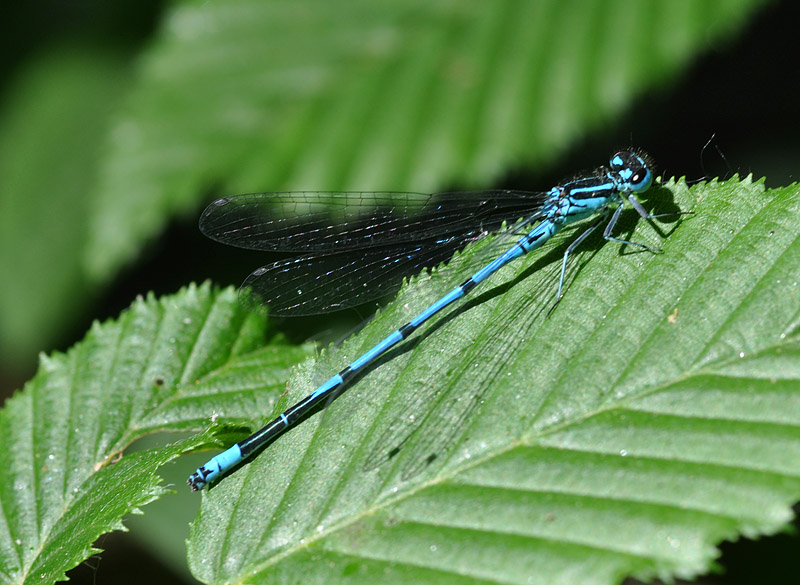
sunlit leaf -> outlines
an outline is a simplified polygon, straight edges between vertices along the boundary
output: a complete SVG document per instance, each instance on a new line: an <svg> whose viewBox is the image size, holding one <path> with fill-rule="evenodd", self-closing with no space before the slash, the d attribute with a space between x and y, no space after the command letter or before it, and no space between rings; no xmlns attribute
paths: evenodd
<svg viewBox="0 0 800 585"><path fill-rule="evenodd" d="M308 353L304 348L264 346L264 320L244 313L230 289L218 295L205 284L159 300L139 299L117 320L95 325L83 340L67 353L42 357L39 371L23 390L9 400L0 413L0 452L4 453L4 472L0 481L0 583L50 583L64 578L64 573L98 550L91 545L101 534L123 528L122 518L165 493L156 470L179 454L209 441L206 434L162 448L122 454L129 444L145 434L159 430L178 430L208 426L214 414L243 418L254 410L269 410L282 391L289 367ZM224 406L215 406L220 382L226 386ZM227 379L235 373L236 383Z"/></svg>
<svg viewBox="0 0 800 585"><path fill-rule="evenodd" d="M689 577L708 570L721 540L776 532L792 518L791 506L800 496L800 233L800 189L796 186L765 192L762 185L739 179L693 187L673 183L651 191L649 209L691 209L696 213L661 225L663 255L590 240L573 268L566 297L547 319L564 240L505 269L458 307L426 327L362 377L324 412L291 432L206 494L188 546L194 575L207 583L364 583L618 583L622 577ZM310 392L319 371L335 372L460 281L482 246L493 246L495 239L472 247L434 274L417 278L362 333L299 372L292 381L290 402ZM625 237L657 245L661 237L644 221L621 225ZM412 428L396 445L386 440L385 430L400 421ZM384 463L364 469L372 453L385 444L389 452Z"/></svg>

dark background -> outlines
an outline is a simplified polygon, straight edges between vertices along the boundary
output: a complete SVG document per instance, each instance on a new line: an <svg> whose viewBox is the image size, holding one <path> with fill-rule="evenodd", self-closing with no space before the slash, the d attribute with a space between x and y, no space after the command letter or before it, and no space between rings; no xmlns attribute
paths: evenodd
<svg viewBox="0 0 800 585"><path fill-rule="evenodd" d="M678 79L639 98L629 112L611 126L586 136L583 142L574 146L565 166L540 175L528 169L517 169L494 185L535 190L545 188L578 169L596 166L613 148L634 143L653 154L665 176L685 176L690 180L751 174L770 177L766 185L775 187L789 184L798 178L800 145L796 137L800 128L800 52L797 37L797 24L800 20L800 3L789 0L768 5L739 36L713 47ZM5 7L3 33L0 37L0 99L17 72L36 51L58 40L89 40L117 47L133 58L154 32L165 4L154 0L92 1L39 0ZM210 278L222 285L237 283L252 268L249 257L235 265L229 253L201 237L193 220L173 223L159 241L149 247L139 262L116 280L95 305L54 347L40 348L46 352L65 349L83 337L92 320L112 317L128 306L135 296L151 289L158 295L172 293L185 284ZM764 582L775 584L800 583L799 538L794 535L779 535L754 542L746 540L722 545L720 564L726 574L701 578L701 582L726 584ZM70 573L73 583L101 583L129 576L131 582L174 583L183 579L158 563L127 534L111 534L97 543L107 551ZM30 363L3 375L0 386L6 396L36 371L33 355ZM637 127L637 135L630 136L631 127ZM312 334L310 329L295 335Z"/></svg>

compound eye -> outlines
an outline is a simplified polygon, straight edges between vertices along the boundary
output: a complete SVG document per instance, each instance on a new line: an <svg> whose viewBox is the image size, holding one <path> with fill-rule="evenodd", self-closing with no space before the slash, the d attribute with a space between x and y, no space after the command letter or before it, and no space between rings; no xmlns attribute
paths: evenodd
<svg viewBox="0 0 800 585"><path fill-rule="evenodd" d="M613 170L618 171L626 166L626 152L617 152L610 160L610 165Z"/></svg>
<svg viewBox="0 0 800 585"><path fill-rule="evenodd" d="M653 173L646 167L640 167L642 168L632 169L632 173L628 181L630 188L634 191L639 193L647 190L653 182Z"/></svg>

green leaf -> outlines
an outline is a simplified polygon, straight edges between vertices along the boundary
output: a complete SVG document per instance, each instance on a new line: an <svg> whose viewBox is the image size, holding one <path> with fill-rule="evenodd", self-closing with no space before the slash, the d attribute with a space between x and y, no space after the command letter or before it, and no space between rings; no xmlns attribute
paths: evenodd
<svg viewBox="0 0 800 585"><path fill-rule="evenodd" d="M457 2L445 0L327 2L323 0L278 1L228 0L221 2L184 2L171 10L157 40L142 60L138 85L113 131L98 195L100 205L92 219L92 236L85 263L96 277L106 276L137 253L143 240L157 234L171 215L193 211L210 184L225 192L290 189L436 190L455 183L483 186L512 167L549 162L577 138L622 112L639 93L673 77L696 55L745 24L764 0L716 1L670 0L612 4L602 0Z"/></svg>
<svg viewBox="0 0 800 585"><path fill-rule="evenodd" d="M161 299L139 299L118 320L94 325L86 337L67 353L42 357L38 374L0 410L0 452L5 453L4 472L0 481L0 583L49 583L64 579L64 573L98 550L90 546L102 533L123 528L122 518L165 493L155 470L181 453L210 441L206 434L162 448L122 454L129 444L146 433L203 428L214 413L239 421L255 410L268 412L283 389L289 367L306 355L308 350L280 345L263 347L264 321L242 311L232 290L216 293L207 285ZM221 405L215 389L222 382L226 387L225 403ZM235 374L236 384L227 378Z"/></svg>
<svg viewBox="0 0 800 585"><path fill-rule="evenodd" d="M434 320L356 382L320 416L313 417L206 493L188 545L191 570L207 583L617 583L624 577L689 578L710 569L720 540L778 532L792 517L791 506L800 496L800 189L797 185L765 192L763 184L737 179L687 188L680 182L653 189L647 204L656 213L692 208L694 214L654 225L625 214L620 236L663 247L663 255L590 239L570 269L569 290L548 319L564 239L507 267L448 314ZM438 270L412 280L397 299L356 337L299 370L292 380L288 403L304 397L322 377L343 367L470 273L486 253L510 244L500 237L471 247ZM383 463L367 467L377 450L386 454ZM387 427L399 431L394 439L385 435ZM671 236L662 241L654 226Z"/></svg>
<svg viewBox="0 0 800 585"><path fill-rule="evenodd" d="M36 352L52 343L82 313L81 309L91 298L82 268L92 206L91 195L101 154L102 138L108 130L108 121L126 85L122 74L127 70L127 63L117 52L107 49L58 45L33 59L13 83L0 114L0 271L0 357L5 367L19 367L22 360L33 366Z"/></svg>

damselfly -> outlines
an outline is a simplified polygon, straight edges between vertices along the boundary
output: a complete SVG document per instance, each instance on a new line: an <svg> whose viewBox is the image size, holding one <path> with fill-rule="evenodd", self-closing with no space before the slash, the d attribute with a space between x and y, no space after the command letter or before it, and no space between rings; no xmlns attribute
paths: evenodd
<svg viewBox="0 0 800 585"><path fill-rule="evenodd" d="M187 480L193 491L202 489L276 439L340 389L356 375L446 307L469 294L478 285L509 262L537 248L568 224L599 214L599 218L564 250L556 300L561 299L568 256L605 220L604 239L657 252L655 248L611 236L625 203L629 203L644 220L674 213L651 215L635 197L649 188L654 179L652 160L643 152L628 150L614 154L607 165L544 192L496 191L445 194L296 192L247 194L216 200L202 213L200 230L212 239L242 248L294 253L295 257L256 269L243 283L239 296L246 307L273 315L307 315L352 307L390 293L402 277L443 262L465 244L508 225L525 227L515 244L318 387L314 392L276 417L270 423L201 466Z"/></svg>

